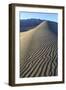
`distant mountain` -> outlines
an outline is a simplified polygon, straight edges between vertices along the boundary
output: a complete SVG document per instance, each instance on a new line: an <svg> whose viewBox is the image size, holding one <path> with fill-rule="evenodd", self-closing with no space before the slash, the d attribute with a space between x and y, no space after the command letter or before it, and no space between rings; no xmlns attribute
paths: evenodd
<svg viewBox="0 0 66 90"><path fill-rule="evenodd" d="M23 19L25 20L20 20L20 32L28 31L28 30L33 28L40 24L42 21L43 23L43 20L37 19Z"/></svg>
<svg viewBox="0 0 66 90"><path fill-rule="evenodd" d="M57 34L58 28L58 23L51 21L44 20L38 19L22 19L24 20L20 20L20 32L24 32L34 28L40 24L41 23L45 21L47 21L49 28L51 31Z"/></svg>

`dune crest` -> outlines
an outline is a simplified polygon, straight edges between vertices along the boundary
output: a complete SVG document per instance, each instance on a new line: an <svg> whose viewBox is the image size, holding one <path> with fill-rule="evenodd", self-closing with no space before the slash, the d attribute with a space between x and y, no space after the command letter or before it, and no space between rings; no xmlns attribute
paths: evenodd
<svg viewBox="0 0 66 90"><path fill-rule="evenodd" d="M47 21L43 21L42 23L38 25L35 29L37 30L37 29L41 30L41 29L45 30L49 29L48 22Z"/></svg>
<svg viewBox="0 0 66 90"><path fill-rule="evenodd" d="M31 29L28 31L24 32L20 32L20 44L21 52L19 52L24 54L22 55L25 55L25 51L26 52L29 45L29 41L30 43L35 33L38 32L40 35L40 33L42 29L44 33L45 31L43 30L48 30L48 25L47 21L45 21L43 22L33 29Z"/></svg>

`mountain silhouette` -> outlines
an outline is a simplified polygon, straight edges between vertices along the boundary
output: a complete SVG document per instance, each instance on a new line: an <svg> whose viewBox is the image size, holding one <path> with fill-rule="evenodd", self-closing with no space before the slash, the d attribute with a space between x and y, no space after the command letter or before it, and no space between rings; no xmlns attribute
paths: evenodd
<svg viewBox="0 0 66 90"><path fill-rule="evenodd" d="M58 23L51 21L38 19L27 19L23 20L20 20L20 32L24 32L34 28L40 24L41 23L45 21L47 21L49 28L51 31L57 34L58 28Z"/></svg>

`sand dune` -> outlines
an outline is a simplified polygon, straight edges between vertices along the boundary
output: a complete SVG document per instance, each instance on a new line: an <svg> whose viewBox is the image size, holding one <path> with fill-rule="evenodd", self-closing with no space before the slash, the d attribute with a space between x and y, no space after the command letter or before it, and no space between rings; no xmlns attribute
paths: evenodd
<svg viewBox="0 0 66 90"><path fill-rule="evenodd" d="M57 57L58 59L57 54L57 37L50 29L49 31L49 26L47 21L42 22L41 24L30 30L25 32L20 32L20 77L32 77L47 76L56 76L58 72L57 69L57 65L58 67L57 62Z"/></svg>

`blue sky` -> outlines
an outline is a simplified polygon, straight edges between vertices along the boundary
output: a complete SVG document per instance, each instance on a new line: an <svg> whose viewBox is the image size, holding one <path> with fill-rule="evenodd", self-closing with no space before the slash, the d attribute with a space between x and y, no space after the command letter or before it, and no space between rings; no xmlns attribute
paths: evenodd
<svg viewBox="0 0 66 90"><path fill-rule="evenodd" d="M56 22L58 22L58 14L56 13L43 13L31 12L22 12L22 11L19 13L20 19L33 19L31 18L37 19L48 20Z"/></svg>

